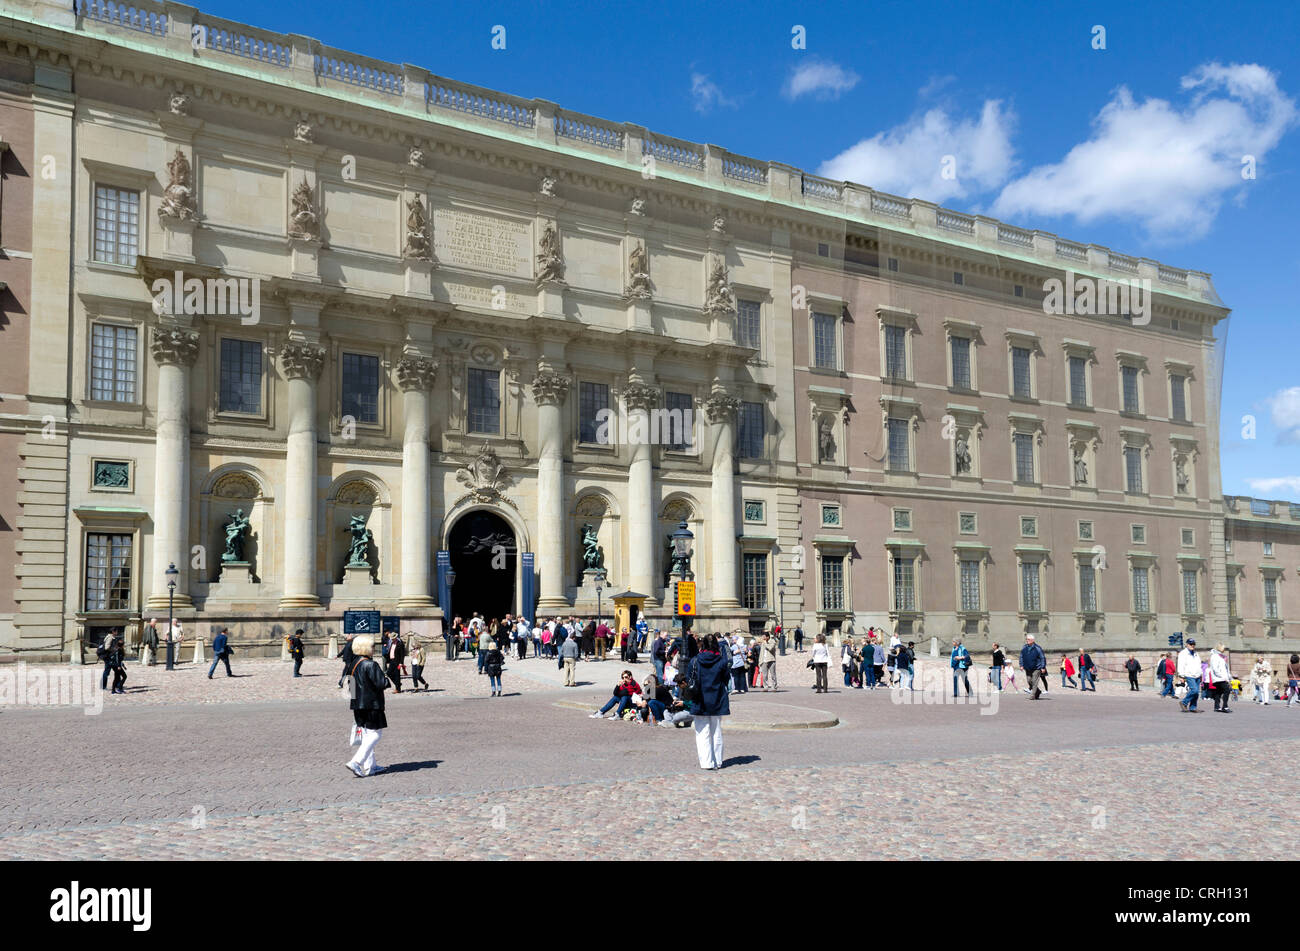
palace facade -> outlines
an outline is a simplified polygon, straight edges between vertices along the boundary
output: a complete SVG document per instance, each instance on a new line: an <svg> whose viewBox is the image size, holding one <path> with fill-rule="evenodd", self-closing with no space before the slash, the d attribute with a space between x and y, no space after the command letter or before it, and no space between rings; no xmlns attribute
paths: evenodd
<svg viewBox="0 0 1300 951"><path fill-rule="evenodd" d="M0 650L32 656L77 655L111 629L174 613L202 635L223 624L250 649L269 648L300 624L323 640L348 608L376 609L419 633L439 634L448 613L592 614L617 591L644 593L647 613L666 623L672 612L672 531L688 527L702 628L760 627L776 614L807 628L882 625L916 638L965 636L973 646L1037 631L1052 646L1152 650L1180 631L1278 650L1289 634L1250 586L1273 577L1272 611L1291 612L1297 558L1240 572L1249 528L1224 507L1218 468L1219 323L1228 313L1206 276L646 131L217 18L181 4L19 1L0 20L0 116L6 141L0 272L6 284L0 443L18 465L0 480L0 563L15 565L13 588L0 588ZM1123 307L1100 313L1043 302L1051 280L1123 286Z"/></svg>

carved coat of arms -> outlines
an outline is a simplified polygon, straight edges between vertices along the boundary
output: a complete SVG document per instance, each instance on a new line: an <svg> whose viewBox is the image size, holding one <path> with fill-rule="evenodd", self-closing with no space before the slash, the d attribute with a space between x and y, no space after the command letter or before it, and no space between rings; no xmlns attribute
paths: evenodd
<svg viewBox="0 0 1300 951"><path fill-rule="evenodd" d="M468 465L458 469L456 473L457 481L469 489L469 495L475 502L506 501L503 494L513 481L506 471L506 468L492 449L485 443L477 458Z"/></svg>

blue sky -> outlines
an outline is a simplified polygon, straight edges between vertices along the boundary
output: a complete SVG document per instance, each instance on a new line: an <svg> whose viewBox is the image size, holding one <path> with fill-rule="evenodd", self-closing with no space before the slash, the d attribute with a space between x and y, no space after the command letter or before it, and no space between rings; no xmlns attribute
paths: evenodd
<svg viewBox="0 0 1300 951"><path fill-rule="evenodd" d="M1300 4L1143 3L861 3L451 4L212 0L203 11L271 29L313 36L327 44L520 95L550 99L572 109L911 196L924 198L1212 274L1221 298L1231 307L1222 398L1223 491L1300 500L1300 372L1296 371L1300 193ZM956 156L956 179L939 175L942 155ZM506 49L492 50L492 28L505 26ZM1242 178L1242 155L1254 155L1255 178ZM806 29L806 49L791 48L795 25ZM1241 438L1246 414L1255 419L1255 439ZM1094 49L1096 25L1105 28L1105 49Z"/></svg>

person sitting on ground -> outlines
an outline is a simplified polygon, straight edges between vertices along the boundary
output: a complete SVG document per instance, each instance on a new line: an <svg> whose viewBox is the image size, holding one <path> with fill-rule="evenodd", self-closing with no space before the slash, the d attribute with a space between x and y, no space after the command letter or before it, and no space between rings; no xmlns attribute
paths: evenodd
<svg viewBox="0 0 1300 951"><path fill-rule="evenodd" d="M641 698L633 697L633 704L639 708L641 723L648 723L653 719L656 724L667 726L671 725L664 722L665 712L673 701L672 691L666 686L660 683L656 675L650 674L643 685Z"/></svg>
<svg viewBox="0 0 1300 951"><path fill-rule="evenodd" d="M665 710L664 720L665 724L677 728L694 725L694 705L684 698L685 686L686 681L684 675L678 674L673 682L672 701Z"/></svg>
<svg viewBox="0 0 1300 951"><path fill-rule="evenodd" d="M615 686L611 697L599 711L590 715L590 719L605 717L612 720L618 720L632 704L632 697L641 695L641 689L630 670L624 670L620 676L620 680ZM612 714L608 712L616 706L618 710Z"/></svg>

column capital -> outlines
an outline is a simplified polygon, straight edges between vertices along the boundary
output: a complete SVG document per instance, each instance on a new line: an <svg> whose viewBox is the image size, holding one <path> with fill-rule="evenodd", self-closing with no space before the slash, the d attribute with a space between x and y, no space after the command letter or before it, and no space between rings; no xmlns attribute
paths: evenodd
<svg viewBox="0 0 1300 951"><path fill-rule="evenodd" d="M539 405L562 405L572 382L569 377L550 370L542 369L538 373L531 385L535 402Z"/></svg>
<svg viewBox="0 0 1300 951"><path fill-rule="evenodd" d="M710 423L722 423L733 422L739 410L741 401L737 398L716 392L703 402L703 408Z"/></svg>
<svg viewBox="0 0 1300 951"><path fill-rule="evenodd" d="M295 341L286 343L281 349L281 361L286 376L290 379L307 379L314 382L318 379L324 364L325 348L317 344Z"/></svg>
<svg viewBox="0 0 1300 951"><path fill-rule="evenodd" d="M658 407L660 403L660 391L658 387L649 385L634 379L623 389L623 399L627 409L631 411L648 410Z"/></svg>
<svg viewBox="0 0 1300 951"><path fill-rule="evenodd" d="M199 332L186 328L170 328L158 327L153 330L150 349L153 358L159 365L174 365L187 368L193 366L197 357L199 342Z"/></svg>
<svg viewBox="0 0 1300 951"><path fill-rule="evenodd" d="M401 358L396 367L399 388L404 392L430 390L434 384L439 363L436 359L416 354L406 354Z"/></svg>

